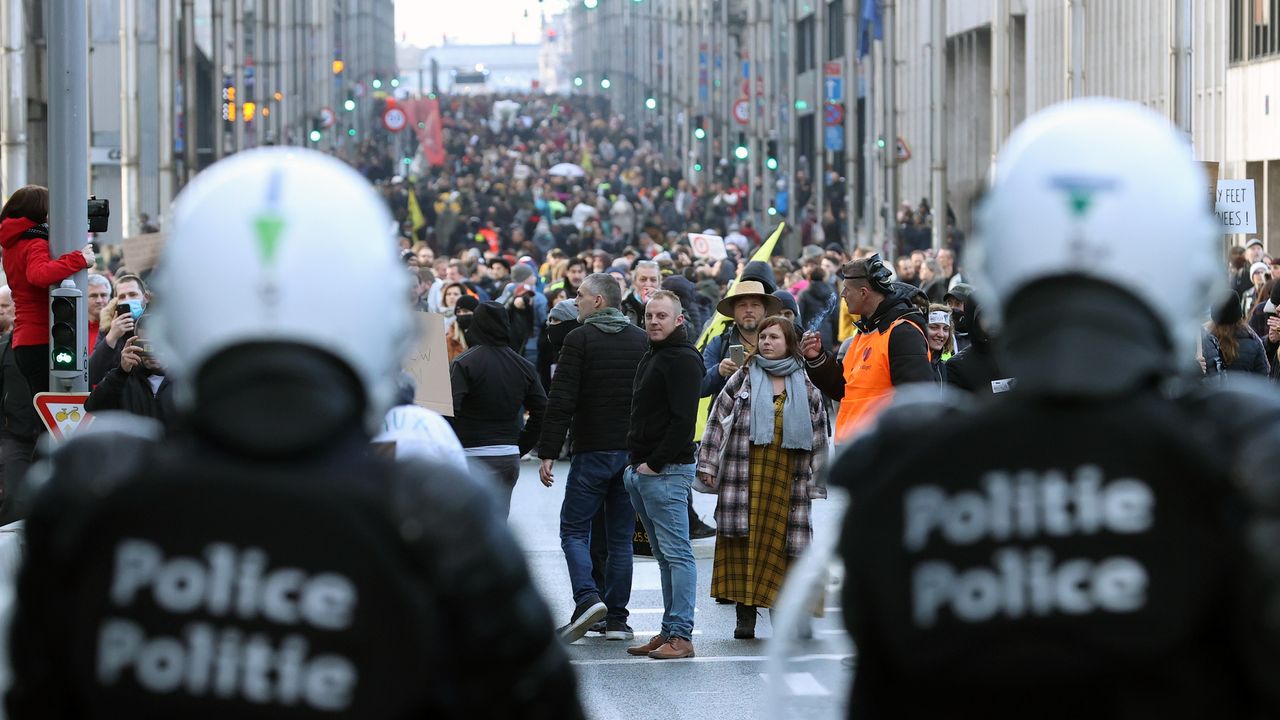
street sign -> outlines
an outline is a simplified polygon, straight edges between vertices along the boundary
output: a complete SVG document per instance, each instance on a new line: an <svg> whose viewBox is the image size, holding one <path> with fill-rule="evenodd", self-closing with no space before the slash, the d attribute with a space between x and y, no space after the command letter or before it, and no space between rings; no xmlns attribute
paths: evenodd
<svg viewBox="0 0 1280 720"><path fill-rule="evenodd" d="M764 85L764 78L760 76L757 76L756 81L756 96L763 96L765 88ZM743 80L741 87L741 94L745 96L749 95L749 81Z"/></svg>
<svg viewBox="0 0 1280 720"><path fill-rule="evenodd" d="M331 107L324 107L320 110L319 114L324 128L330 128L334 126L336 122L336 113Z"/></svg>
<svg viewBox="0 0 1280 720"><path fill-rule="evenodd" d="M750 101L746 98L740 98L735 103L733 107L733 114L735 121L739 124L744 125L748 124L750 117Z"/></svg>
<svg viewBox="0 0 1280 720"><path fill-rule="evenodd" d="M689 233L688 235L693 252L696 257L704 259L723 260L728 256L723 238L718 236L694 233Z"/></svg>
<svg viewBox="0 0 1280 720"><path fill-rule="evenodd" d="M896 159L900 162L904 162L910 160L912 156L911 150L902 137L896 137Z"/></svg>
<svg viewBox="0 0 1280 720"><path fill-rule="evenodd" d="M844 120L844 110L842 105L832 102L824 103L824 125L829 127L832 126L838 126L842 124Z"/></svg>
<svg viewBox="0 0 1280 720"><path fill-rule="evenodd" d="M385 128L389 131L394 133L402 131L407 126L407 117L403 110L397 107L386 108L382 116L382 121Z"/></svg>
<svg viewBox="0 0 1280 720"><path fill-rule="evenodd" d="M842 73L842 63L839 61L828 61L824 63L824 74L828 76L840 76Z"/></svg>
<svg viewBox="0 0 1280 720"><path fill-rule="evenodd" d="M839 102L843 101L843 79L838 77L827 76L824 80L825 97L828 102Z"/></svg>
<svg viewBox="0 0 1280 720"><path fill-rule="evenodd" d="M1222 234L1256 233L1256 204L1254 180L1219 179L1216 186L1215 212L1222 226Z"/></svg>
<svg viewBox="0 0 1280 720"><path fill-rule="evenodd" d="M837 152L842 152L844 149L844 128L838 125L828 125L824 128L825 132L825 146L828 151Z"/></svg>
<svg viewBox="0 0 1280 720"><path fill-rule="evenodd" d="M55 441L62 441L79 428L86 426L92 421L93 416L83 408L90 393L63 393L41 392L34 396L33 403L40 418Z"/></svg>

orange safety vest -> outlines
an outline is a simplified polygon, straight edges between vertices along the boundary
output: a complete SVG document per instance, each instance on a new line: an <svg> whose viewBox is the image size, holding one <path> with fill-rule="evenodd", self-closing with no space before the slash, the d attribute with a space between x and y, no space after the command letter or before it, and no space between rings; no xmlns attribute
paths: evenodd
<svg viewBox="0 0 1280 720"><path fill-rule="evenodd" d="M837 442L849 440L873 421L880 411L891 402L894 392L891 375L888 349L891 331L906 322L923 334L919 327L908 320L901 318L892 323L887 331L856 334L844 359L843 372L846 384L837 419L835 436Z"/></svg>

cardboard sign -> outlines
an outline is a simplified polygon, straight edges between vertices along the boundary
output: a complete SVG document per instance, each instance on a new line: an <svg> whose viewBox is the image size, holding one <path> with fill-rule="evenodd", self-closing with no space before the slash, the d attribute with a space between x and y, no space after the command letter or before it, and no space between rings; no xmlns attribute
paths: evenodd
<svg viewBox="0 0 1280 720"><path fill-rule="evenodd" d="M417 342L403 369L416 381L415 404L428 408L446 416L453 416L453 404L450 375L450 366L445 338L444 319L442 314L417 312L416 316L417 330Z"/></svg>
<svg viewBox="0 0 1280 720"><path fill-rule="evenodd" d="M157 263L166 239L165 233L151 233L132 236L123 240L124 266L129 272L140 274L152 269Z"/></svg>
<svg viewBox="0 0 1280 720"><path fill-rule="evenodd" d="M724 239L718 236L694 233L690 233L688 236L695 256L702 259L721 260L726 259L727 255Z"/></svg>
<svg viewBox="0 0 1280 720"><path fill-rule="evenodd" d="M1219 179L1216 186L1215 211L1222 226L1222 232L1226 234L1257 233L1254 180L1239 180Z"/></svg>
<svg viewBox="0 0 1280 720"><path fill-rule="evenodd" d="M55 441L62 441L79 428L87 426L94 417L83 408L90 393L63 393L41 392L33 396L33 403L40 418Z"/></svg>

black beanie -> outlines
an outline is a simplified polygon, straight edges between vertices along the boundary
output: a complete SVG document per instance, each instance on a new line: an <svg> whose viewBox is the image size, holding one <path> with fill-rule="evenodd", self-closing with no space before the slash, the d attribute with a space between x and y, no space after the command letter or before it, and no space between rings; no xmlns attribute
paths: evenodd
<svg viewBox="0 0 1280 720"><path fill-rule="evenodd" d="M478 299L468 294L464 294L455 302L455 308L469 311L474 313L480 304Z"/></svg>
<svg viewBox="0 0 1280 720"><path fill-rule="evenodd" d="M1235 291L1229 291L1227 298L1223 303L1214 308L1213 315L1213 321L1220 326L1233 326L1243 318L1243 312L1240 297Z"/></svg>

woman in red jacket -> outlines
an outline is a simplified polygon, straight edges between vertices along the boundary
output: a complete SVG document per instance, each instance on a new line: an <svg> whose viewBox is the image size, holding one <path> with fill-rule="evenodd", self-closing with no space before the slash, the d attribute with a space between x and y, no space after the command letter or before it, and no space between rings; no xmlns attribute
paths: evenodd
<svg viewBox="0 0 1280 720"><path fill-rule="evenodd" d="M49 287L93 265L94 255L91 245L87 245L80 251L68 253L56 259L51 258L48 237L49 190L44 187L31 185L16 190L0 211L0 247L3 251L3 266L13 295L16 317L11 345L17 365L29 383L32 394L49 391Z"/></svg>

